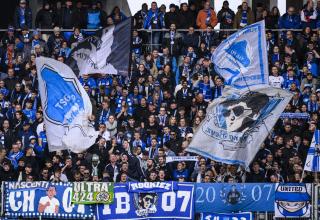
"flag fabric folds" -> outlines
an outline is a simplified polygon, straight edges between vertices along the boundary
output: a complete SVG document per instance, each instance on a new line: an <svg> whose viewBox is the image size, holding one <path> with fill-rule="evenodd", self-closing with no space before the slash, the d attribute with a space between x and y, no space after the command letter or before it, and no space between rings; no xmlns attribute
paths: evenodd
<svg viewBox="0 0 320 220"><path fill-rule="evenodd" d="M253 90L240 90L230 87L225 88L223 96L215 100L208 106L206 116L196 131L190 144L186 150L189 152L198 154L217 161L229 164L238 164L248 166L255 156L261 145L275 124L281 114L292 97L291 93L281 89L261 86Z"/></svg>
<svg viewBox="0 0 320 220"><path fill-rule="evenodd" d="M89 117L92 113L92 106L89 97L75 75L69 67L63 63L50 58L39 57L36 60L37 71L39 84L39 88L44 115L47 137L50 151L64 150L68 149L76 153L82 152L94 144L98 134L89 122Z"/></svg>
<svg viewBox="0 0 320 220"><path fill-rule="evenodd" d="M320 130L316 130L314 133L314 134L310 147L308 151L307 157L304 168L305 171L320 172L320 151L319 146L320 134Z"/></svg>
<svg viewBox="0 0 320 220"><path fill-rule="evenodd" d="M131 49L131 33L132 19L130 18L118 24L99 30L94 34L90 36L80 43L74 48L72 50L69 57L66 62L72 69L76 75L89 74L117 74L127 76L129 68Z"/></svg>
<svg viewBox="0 0 320 220"><path fill-rule="evenodd" d="M231 35L218 46L211 57L215 69L225 80L225 85L231 85L238 89L245 89L248 87L258 86L262 84L268 84L268 60L266 47L265 26L265 21L261 21L248 26Z"/></svg>

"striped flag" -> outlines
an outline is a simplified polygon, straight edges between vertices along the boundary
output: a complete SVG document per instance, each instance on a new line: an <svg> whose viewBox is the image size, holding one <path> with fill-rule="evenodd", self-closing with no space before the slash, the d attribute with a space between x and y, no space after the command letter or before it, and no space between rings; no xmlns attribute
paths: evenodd
<svg viewBox="0 0 320 220"><path fill-rule="evenodd" d="M320 150L319 146L320 136L320 130L316 130L313 137L308 153L304 168L305 171L320 172Z"/></svg>

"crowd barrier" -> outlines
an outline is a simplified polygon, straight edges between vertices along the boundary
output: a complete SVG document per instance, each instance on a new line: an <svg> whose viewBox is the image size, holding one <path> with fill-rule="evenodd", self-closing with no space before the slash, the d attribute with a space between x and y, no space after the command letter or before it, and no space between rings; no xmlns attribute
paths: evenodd
<svg viewBox="0 0 320 220"><path fill-rule="evenodd" d="M302 217L294 218L294 215L309 216L305 219L318 219L318 199L319 189L318 185L298 183L290 184L255 183L238 184L220 183L187 183L169 182L143 183L133 182L124 184L118 183L112 184L112 188L107 189L113 201L105 203L87 205L84 200L96 198L101 199L101 192L107 188L102 189L100 183L79 183L87 186L78 186L77 196L84 198L83 202L74 203L74 183L27 182L2 182L2 216L7 219L30 218L91 219L150 219L162 217L164 219L189 219L220 220L229 218L233 220L270 219L283 216L287 219L302 219ZM296 211L292 212L292 206L286 207L288 203L295 204ZM292 218L286 217L289 212Z"/></svg>

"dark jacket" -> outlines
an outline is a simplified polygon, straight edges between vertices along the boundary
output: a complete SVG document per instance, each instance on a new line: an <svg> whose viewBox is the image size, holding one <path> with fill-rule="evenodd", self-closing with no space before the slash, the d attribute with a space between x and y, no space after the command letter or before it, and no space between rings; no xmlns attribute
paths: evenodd
<svg viewBox="0 0 320 220"><path fill-rule="evenodd" d="M87 14L86 10L77 8L75 8L73 12L73 16L74 26L77 27L82 28L86 28L86 22L87 24L86 17L86 12Z"/></svg>
<svg viewBox="0 0 320 220"><path fill-rule="evenodd" d="M169 29L171 24L175 24L177 26L175 27L180 27L180 22L179 15L177 11L173 12L167 12L164 17L165 19L165 25L167 29Z"/></svg>
<svg viewBox="0 0 320 220"><path fill-rule="evenodd" d="M191 11L187 10L188 11L182 11L181 9L179 19L179 24L178 28L183 29L188 29L190 27L194 27L195 25L196 18L195 18L193 13Z"/></svg>
<svg viewBox="0 0 320 220"><path fill-rule="evenodd" d="M140 165L140 163L139 159L135 156L130 156L129 159L129 165L128 176L131 178L139 181L140 180L145 177L144 176L142 169Z"/></svg>
<svg viewBox="0 0 320 220"><path fill-rule="evenodd" d="M165 34L163 40L163 47L168 47L171 55L173 56L177 56L180 55L181 50L182 46L182 35L179 33L175 32L173 39L171 39L171 33L169 32Z"/></svg>
<svg viewBox="0 0 320 220"><path fill-rule="evenodd" d="M35 25L36 28L47 29L51 29L53 28L54 18L54 14L52 10L47 10L43 8L44 9L39 10L36 16Z"/></svg>
<svg viewBox="0 0 320 220"><path fill-rule="evenodd" d="M26 7L25 10L24 15L25 23L24 23L28 28L32 28L32 12L30 8ZM20 19L21 9L19 6L18 8L16 8L14 15L14 24L15 28L20 29L23 24Z"/></svg>
<svg viewBox="0 0 320 220"><path fill-rule="evenodd" d="M59 25L64 28L66 29L70 29L74 27L73 12L74 11L70 8L69 8L63 7L65 8L61 8L61 10L59 14L60 14L58 19L59 21Z"/></svg>
<svg viewBox="0 0 320 220"><path fill-rule="evenodd" d="M177 92L176 97L178 105L179 106L183 106L187 109L191 109L190 108L192 104L193 94L192 90L189 88L188 87L186 91L184 94L183 88L181 89Z"/></svg>
<svg viewBox="0 0 320 220"><path fill-rule="evenodd" d="M233 25L233 20L234 22L235 15L234 11L229 8L225 8L223 7L218 13L217 15L219 23L220 23L220 28L223 29L232 29Z"/></svg>

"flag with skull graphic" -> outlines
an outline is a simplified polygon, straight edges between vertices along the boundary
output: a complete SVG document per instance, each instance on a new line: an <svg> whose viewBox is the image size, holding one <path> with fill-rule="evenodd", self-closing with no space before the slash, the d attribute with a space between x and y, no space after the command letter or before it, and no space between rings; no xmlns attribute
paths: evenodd
<svg viewBox="0 0 320 220"><path fill-rule="evenodd" d="M276 187L275 198L275 217L284 218L289 218L287 217L296 218L306 218L310 217L311 203L311 184L299 183L291 183L283 184L279 183Z"/></svg>
<svg viewBox="0 0 320 220"><path fill-rule="evenodd" d="M205 157L221 162L231 164L238 164L248 166L259 149L259 147L267 136L292 97L291 93L281 89L273 88L266 86L261 86L251 90L239 90L229 87L224 90L224 94L219 98L214 100L207 109L206 117L201 124L195 133L191 142L187 149L188 152L196 153Z"/></svg>

